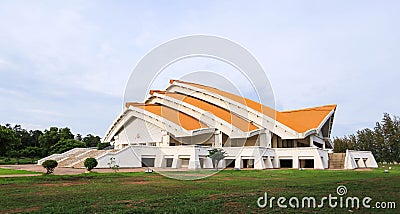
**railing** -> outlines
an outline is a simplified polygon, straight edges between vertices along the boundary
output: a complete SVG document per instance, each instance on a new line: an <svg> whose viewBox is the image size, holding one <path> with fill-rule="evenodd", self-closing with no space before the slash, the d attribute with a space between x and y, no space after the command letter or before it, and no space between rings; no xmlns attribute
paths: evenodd
<svg viewBox="0 0 400 214"><path fill-rule="evenodd" d="M75 153L82 150L86 150L89 148L75 148L60 154L53 154L47 157L40 159L37 164L40 165L45 161L48 160L54 160L59 161L65 158L66 158L71 154Z"/></svg>

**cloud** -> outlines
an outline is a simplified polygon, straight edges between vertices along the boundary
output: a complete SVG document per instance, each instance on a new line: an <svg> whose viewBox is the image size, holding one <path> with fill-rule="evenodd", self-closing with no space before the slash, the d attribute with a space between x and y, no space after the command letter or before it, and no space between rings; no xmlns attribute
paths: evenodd
<svg viewBox="0 0 400 214"><path fill-rule="evenodd" d="M383 4L374 1L296 2L273 2L257 1L250 3L239 1L164 2L126 2L119 4L103 1L71 1L67 2L41 1L0 1L0 102L8 104L0 107L5 122L12 121L28 124L69 126L78 132L94 132L101 135L121 109L124 89L131 70L138 60L154 47L176 37L193 34L209 34L222 36L239 43L255 55L266 71L274 90L277 109L284 110L334 103L338 103L338 111L335 118L334 135L348 134L368 124L372 127L385 111L399 115L400 103L396 101L398 88L400 47L400 30L397 26L399 2L389 0ZM217 63L205 62L198 70L220 70L224 75L229 69ZM233 82L237 82L241 91L251 97L251 91L239 75L229 75ZM38 118L46 112L27 112L20 109L34 109L63 114ZM195 63L187 67L195 71ZM183 74L185 66L178 67ZM170 76L178 74L171 70ZM167 74L164 79L171 78Z"/></svg>

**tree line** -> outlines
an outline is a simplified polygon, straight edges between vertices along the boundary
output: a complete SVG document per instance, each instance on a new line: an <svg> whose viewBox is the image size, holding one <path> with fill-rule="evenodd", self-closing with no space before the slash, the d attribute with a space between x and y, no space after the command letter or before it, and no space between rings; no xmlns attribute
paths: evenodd
<svg viewBox="0 0 400 214"><path fill-rule="evenodd" d="M352 134L347 136L334 138L334 151L339 153L346 152L347 149L352 150L367 151L371 151L378 162L400 162L400 119L396 116L392 116L385 112L381 121L376 123L375 127L372 129L367 128L357 131L356 134Z"/></svg>
<svg viewBox="0 0 400 214"><path fill-rule="evenodd" d="M102 144L99 136L88 134L84 137L80 134L74 135L68 127L63 128L51 127L43 131L39 130L28 130L24 129L19 125L12 126L9 124L4 125L0 125L0 157L16 158L17 160L22 157L31 158L33 163L34 158L41 158L52 154L64 152L74 148L99 147L103 148L110 144Z"/></svg>

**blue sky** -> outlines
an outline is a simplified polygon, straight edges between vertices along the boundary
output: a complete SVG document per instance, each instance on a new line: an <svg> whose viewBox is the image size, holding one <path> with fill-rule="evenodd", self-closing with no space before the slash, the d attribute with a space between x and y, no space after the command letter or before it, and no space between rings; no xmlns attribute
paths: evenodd
<svg viewBox="0 0 400 214"><path fill-rule="evenodd" d="M400 69L400 3L396 1L263 1L248 3L244 1L202 1L198 3L183 1L9 1L1 0L0 8L0 123L18 123L29 129L43 129L52 126L69 127L76 133L92 133L102 136L115 117L122 110L124 90L131 71L140 58L157 45L177 37L194 34L210 34L228 38L240 44L253 53L265 69L274 90L277 110L286 110L334 103L338 104L333 131L334 137L353 133L358 129L372 126L382 118L383 111L399 116L400 103L398 99ZM163 88L166 84L155 86Z"/></svg>

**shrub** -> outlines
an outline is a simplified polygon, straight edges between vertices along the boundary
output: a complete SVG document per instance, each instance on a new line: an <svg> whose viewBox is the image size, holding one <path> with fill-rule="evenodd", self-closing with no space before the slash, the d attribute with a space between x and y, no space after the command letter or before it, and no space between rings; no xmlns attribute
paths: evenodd
<svg viewBox="0 0 400 214"><path fill-rule="evenodd" d="M53 173L55 168L58 166L58 162L54 160L47 160L43 162L42 165L47 171L46 174L51 174Z"/></svg>
<svg viewBox="0 0 400 214"><path fill-rule="evenodd" d="M108 142L104 142L106 143L99 143L97 144L97 148L98 150L102 150L106 148L111 146L112 145Z"/></svg>
<svg viewBox="0 0 400 214"><path fill-rule="evenodd" d="M110 162L106 164L108 165L110 169L114 170L115 174L119 169L119 166L116 161L115 158L116 157L111 157L110 160Z"/></svg>
<svg viewBox="0 0 400 214"><path fill-rule="evenodd" d="M84 162L84 166L86 167L88 171L90 171L98 165L98 163L96 159L94 158L87 158Z"/></svg>

